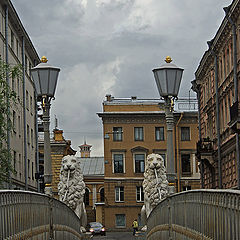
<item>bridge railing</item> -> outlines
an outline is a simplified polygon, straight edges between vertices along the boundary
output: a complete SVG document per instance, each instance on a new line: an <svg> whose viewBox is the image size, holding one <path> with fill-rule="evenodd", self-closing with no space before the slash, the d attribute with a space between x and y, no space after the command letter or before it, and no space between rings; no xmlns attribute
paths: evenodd
<svg viewBox="0 0 240 240"><path fill-rule="evenodd" d="M27 191L9 190L0 190L0 239L39 239L55 239L59 240L70 239L76 240L82 238L80 231L80 221L76 214L68 207L63 203L46 195Z"/></svg>
<svg viewBox="0 0 240 240"><path fill-rule="evenodd" d="M151 213L148 219L147 225L148 229L147 240L163 239L203 239L207 240L214 239L224 240L233 239L240 239L240 191L236 190L193 190L175 194L161 201Z"/></svg>

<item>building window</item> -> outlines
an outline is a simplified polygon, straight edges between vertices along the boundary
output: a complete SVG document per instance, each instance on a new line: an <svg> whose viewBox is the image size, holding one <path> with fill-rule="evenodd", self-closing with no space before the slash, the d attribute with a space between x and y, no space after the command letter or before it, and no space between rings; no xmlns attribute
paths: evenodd
<svg viewBox="0 0 240 240"><path fill-rule="evenodd" d="M32 148L34 145L34 140L33 133L33 129L31 129L31 142Z"/></svg>
<svg viewBox="0 0 240 240"><path fill-rule="evenodd" d="M85 188L84 200L85 206L89 206L89 189L87 188Z"/></svg>
<svg viewBox="0 0 240 240"><path fill-rule="evenodd" d="M12 91L16 92L15 91L15 78L12 77Z"/></svg>
<svg viewBox="0 0 240 240"><path fill-rule="evenodd" d="M125 172L122 170L124 169L123 166L123 154L115 154L113 155L114 165L114 173L121 173Z"/></svg>
<svg viewBox="0 0 240 240"><path fill-rule="evenodd" d="M226 59L225 54L224 52L223 57L224 71L224 79L226 76Z"/></svg>
<svg viewBox="0 0 240 240"><path fill-rule="evenodd" d="M28 171L27 170L28 176L29 179L30 177L30 160L28 158L28 163L27 167Z"/></svg>
<svg viewBox="0 0 240 240"><path fill-rule="evenodd" d="M144 170L145 154L136 154L134 155L135 161L135 173L143 173L144 171Z"/></svg>
<svg viewBox="0 0 240 240"><path fill-rule="evenodd" d="M137 186L136 189L136 196L137 202L143 202L144 201L144 197L143 188L142 186Z"/></svg>
<svg viewBox="0 0 240 240"><path fill-rule="evenodd" d="M144 138L143 133L143 127L134 127L134 137L135 141L143 141Z"/></svg>
<svg viewBox="0 0 240 240"><path fill-rule="evenodd" d="M115 187L115 202L123 202L124 200L124 187Z"/></svg>
<svg viewBox="0 0 240 240"><path fill-rule="evenodd" d="M29 70L29 75L30 77L32 65L30 61L29 60L29 65L28 72Z"/></svg>
<svg viewBox="0 0 240 240"><path fill-rule="evenodd" d="M20 81L18 77L17 79L17 91L18 97L20 94Z"/></svg>
<svg viewBox="0 0 240 240"><path fill-rule="evenodd" d="M16 40L16 55L19 56L19 43L17 39Z"/></svg>
<svg viewBox="0 0 240 240"><path fill-rule="evenodd" d="M101 188L100 193L100 202L104 202L105 201L104 188Z"/></svg>
<svg viewBox="0 0 240 240"><path fill-rule="evenodd" d="M16 133L16 113L13 109L13 123L12 121L13 132Z"/></svg>
<svg viewBox="0 0 240 240"><path fill-rule="evenodd" d="M113 127L113 141L122 141L122 127Z"/></svg>
<svg viewBox="0 0 240 240"><path fill-rule="evenodd" d="M183 191L186 191L191 190L191 186L183 186Z"/></svg>
<svg viewBox="0 0 240 240"><path fill-rule="evenodd" d="M11 31L11 47L13 51L14 49L14 34L12 30Z"/></svg>
<svg viewBox="0 0 240 240"><path fill-rule="evenodd" d="M182 154L181 157L182 169L182 173L183 175L187 175L191 174L191 165L190 158L190 154Z"/></svg>
<svg viewBox="0 0 240 240"><path fill-rule="evenodd" d="M164 127L155 127L155 140L158 141L164 141Z"/></svg>
<svg viewBox="0 0 240 240"><path fill-rule="evenodd" d="M20 167L18 167L20 178L21 180L22 173L21 175L22 169L22 163L21 154L19 154L18 158L19 162L18 160L18 166Z"/></svg>
<svg viewBox="0 0 240 240"><path fill-rule="evenodd" d="M16 151L13 151L13 166L15 173L16 171L16 163L17 159L15 158L17 157L16 154L17 156Z"/></svg>
<svg viewBox="0 0 240 240"><path fill-rule="evenodd" d="M21 136L21 119L19 115L18 118L18 127L19 135L19 139Z"/></svg>
<svg viewBox="0 0 240 240"><path fill-rule="evenodd" d="M29 145L30 143L30 131L28 123L27 125L27 141Z"/></svg>
<svg viewBox="0 0 240 240"><path fill-rule="evenodd" d="M27 68L28 64L27 66L28 60L26 54L25 56L25 70L27 73Z"/></svg>
<svg viewBox="0 0 240 240"><path fill-rule="evenodd" d="M181 141L190 141L190 127L181 127Z"/></svg>
<svg viewBox="0 0 240 240"><path fill-rule="evenodd" d="M28 111L29 109L29 94L27 90L26 92L26 107Z"/></svg>
<svg viewBox="0 0 240 240"><path fill-rule="evenodd" d="M116 227L126 227L126 219L125 214L118 214L114 215L116 216Z"/></svg>
<svg viewBox="0 0 240 240"><path fill-rule="evenodd" d="M229 53L229 49L227 49L227 53L226 66L226 73L228 74L229 73L230 61Z"/></svg>
<svg viewBox="0 0 240 240"><path fill-rule="evenodd" d="M33 99L31 95L30 98L30 110L31 114L32 112L33 108L32 110L33 104Z"/></svg>
<svg viewBox="0 0 240 240"><path fill-rule="evenodd" d="M32 180L34 180L34 163L32 161Z"/></svg>

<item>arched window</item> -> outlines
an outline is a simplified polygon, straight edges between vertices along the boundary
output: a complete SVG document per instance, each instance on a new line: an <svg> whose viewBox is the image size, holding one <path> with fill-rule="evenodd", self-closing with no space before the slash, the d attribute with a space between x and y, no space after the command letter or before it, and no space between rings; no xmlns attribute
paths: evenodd
<svg viewBox="0 0 240 240"><path fill-rule="evenodd" d="M89 206L89 190L87 187L85 190L84 200L85 206Z"/></svg>
<svg viewBox="0 0 240 240"><path fill-rule="evenodd" d="M104 188L101 188L100 193L100 202L104 202L105 201L104 192Z"/></svg>

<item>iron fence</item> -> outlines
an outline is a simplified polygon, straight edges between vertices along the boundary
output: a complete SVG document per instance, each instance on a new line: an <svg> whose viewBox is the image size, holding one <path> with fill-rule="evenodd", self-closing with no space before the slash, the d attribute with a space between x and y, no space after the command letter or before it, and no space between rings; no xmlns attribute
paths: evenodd
<svg viewBox="0 0 240 240"><path fill-rule="evenodd" d="M172 195L160 202L158 206L153 210L148 219L148 224L147 222L148 229L147 240L163 239L176 239L180 240L185 239L199 239L209 240L213 239L220 240L240 239L240 191L236 190L193 190Z"/></svg>
<svg viewBox="0 0 240 240"><path fill-rule="evenodd" d="M29 239L55 239L60 240L71 239L75 240L82 239L82 235L80 233L80 223L79 219L73 211L63 203L46 195L27 191L9 190L0 190L0 239L3 240L22 239L20 240Z"/></svg>

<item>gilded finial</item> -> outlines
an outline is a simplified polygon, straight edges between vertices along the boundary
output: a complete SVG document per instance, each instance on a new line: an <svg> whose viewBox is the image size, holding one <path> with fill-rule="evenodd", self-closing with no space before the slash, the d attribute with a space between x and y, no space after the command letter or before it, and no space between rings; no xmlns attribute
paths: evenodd
<svg viewBox="0 0 240 240"><path fill-rule="evenodd" d="M171 57L169 56L167 56L165 60L166 63L171 63L172 61Z"/></svg>
<svg viewBox="0 0 240 240"><path fill-rule="evenodd" d="M44 55L41 59L42 64L43 63L47 63L48 60Z"/></svg>

